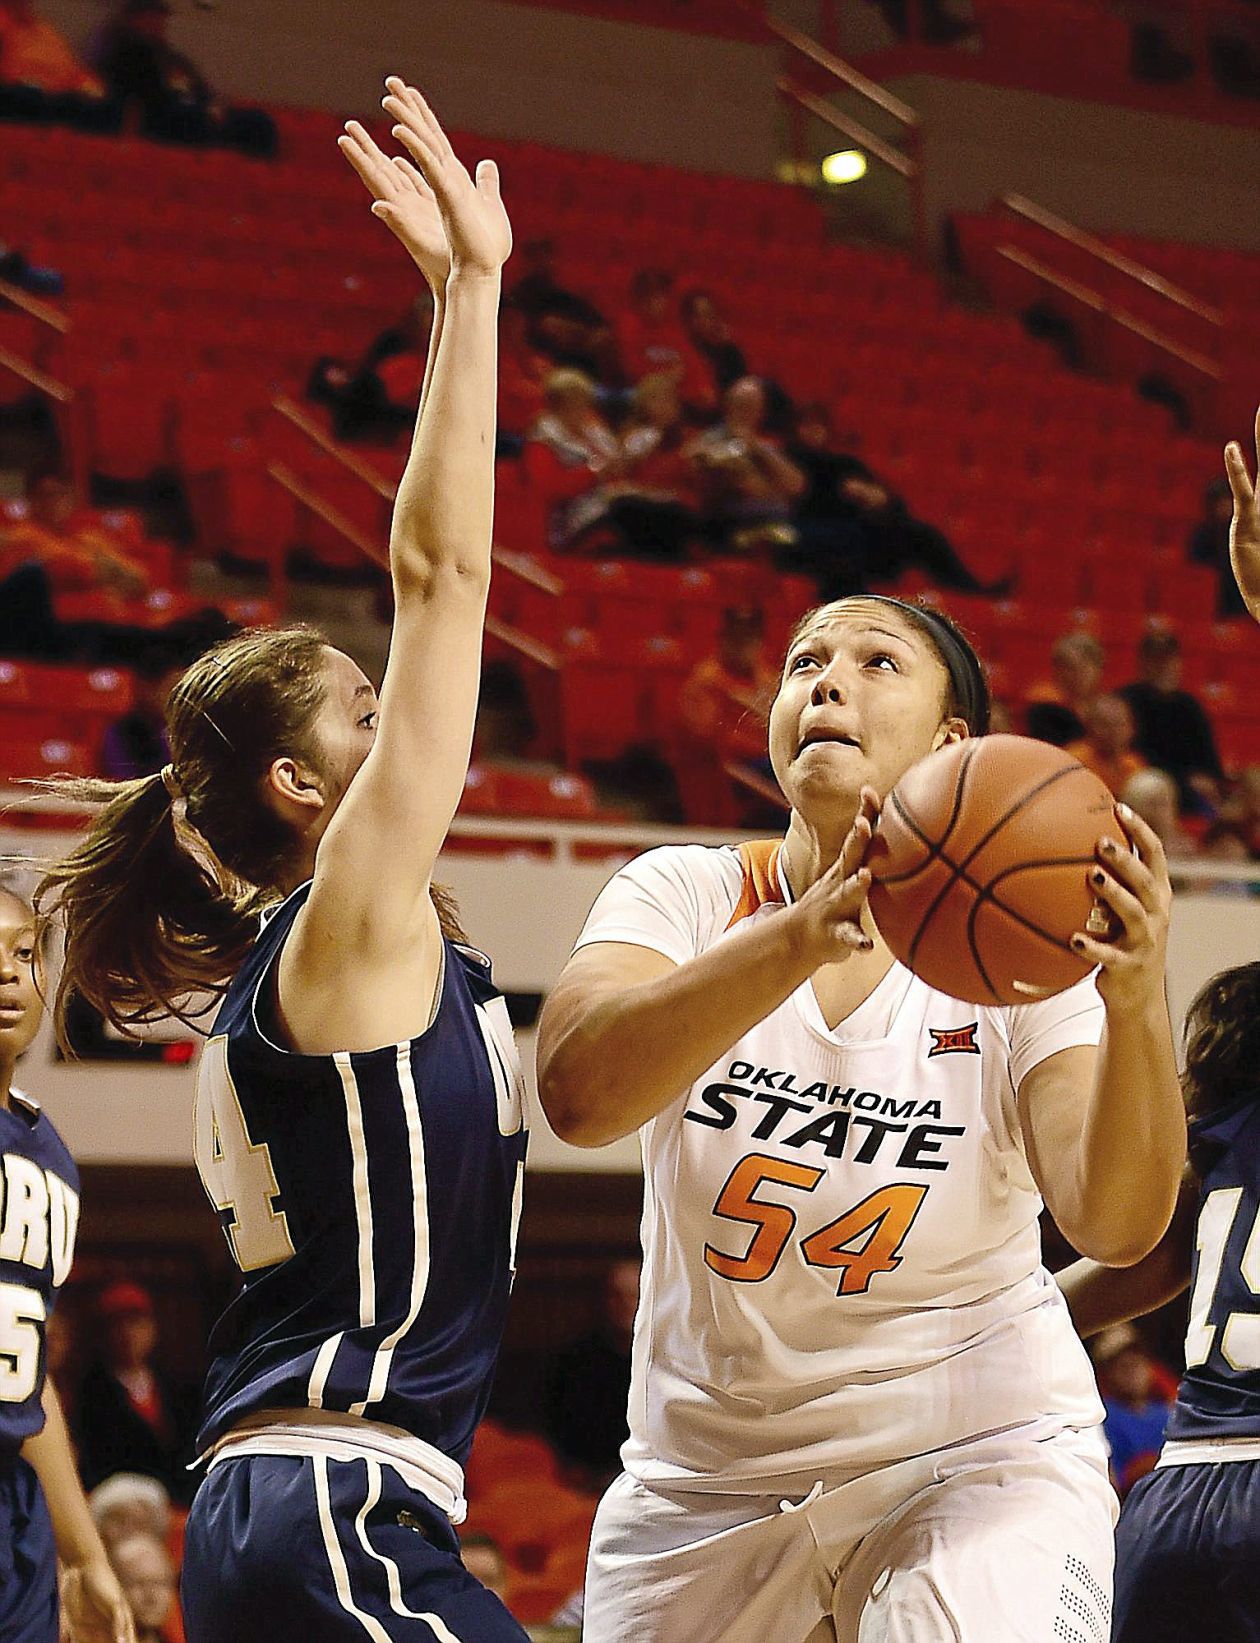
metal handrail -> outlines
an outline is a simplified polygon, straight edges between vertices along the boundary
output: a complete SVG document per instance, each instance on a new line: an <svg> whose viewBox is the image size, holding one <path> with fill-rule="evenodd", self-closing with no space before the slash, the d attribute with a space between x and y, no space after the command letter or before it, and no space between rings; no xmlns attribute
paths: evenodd
<svg viewBox="0 0 1260 1643"><path fill-rule="evenodd" d="M1219 310L1159 274L1154 270L1107 245L1104 241L1045 207L1016 192L1001 196L1000 203L1004 209L1040 227L1159 296L1186 310L1215 328L1223 327L1225 317Z"/></svg>

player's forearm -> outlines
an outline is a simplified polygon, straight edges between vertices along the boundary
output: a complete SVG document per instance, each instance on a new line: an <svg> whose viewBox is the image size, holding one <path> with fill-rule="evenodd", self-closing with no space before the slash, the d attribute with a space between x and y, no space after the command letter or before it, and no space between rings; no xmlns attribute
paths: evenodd
<svg viewBox="0 0 1260 1643"><path fill-rule="evenodd" d="M1110 1327L1153 1312L1187 1289L1190 1277L1190 1253L1176 1232L1178 1216L1152 1253L1131 1267L1114 1268L1083 1258L1054 1275L1067 1302L1077 1334L1086 1339Z"/></svg>
<svg viewBox="0 0 1260 1643"><path fill-rule="evenodd" d="M440 344L445 308L445 284L439 288L431 287L434 309L427 350L425 367L418 404L417 425L423 416Z"/></svg>
<svg viewBox="0 0 1260 1643"><path fill-rule="evenodd" d="M59 1560L67 1566L78 1566L98 1560L105 1561L106 1553L88 1506L78 1475L71 1444L58 1397L50 1381L46 1381L43 1396L45 1423L43 1430L25 1442L21 1453L37 1474L48 1504Z"/></svg>
<svg viewBox="0 0 1260 1643"><path fill-rule="evenodd" d="M391 530L391 564L396 580L405 585L427 581L441 568L482 578L488 577L493 516L494 447L497 404L497 324L500 276L451 274L435 332L412 449L399 488Z"/></svg>
<svg viewBox="0 0 1260 1643"><path fill-rule="evenodd" d="M1093 1090L1085 1115L1077 1154L1071 1223L1063 1228L1081 1250L1110 1265L1128 1266L1141 1260L1156 1246L1170 1224L1186 1154L1186 1123L1170 1023L1162 992L1140 1007L1108 1008L1107 1025L1099 1051Z"/></svg>
<svg viewBox="0 0 1260 1643"><path fill-rule="evenodd" d="M606 1145L634 1131L674 1102L744 1034L786 1000L812 972L816 964L801 949L791 913L783 913L742 931L656 980L622 989L609 988L593 998L570 1002L562 984L544 1012L539 1041L539 1085L543 1104L553 1128L565 1140L585 1148Z"/></svg>

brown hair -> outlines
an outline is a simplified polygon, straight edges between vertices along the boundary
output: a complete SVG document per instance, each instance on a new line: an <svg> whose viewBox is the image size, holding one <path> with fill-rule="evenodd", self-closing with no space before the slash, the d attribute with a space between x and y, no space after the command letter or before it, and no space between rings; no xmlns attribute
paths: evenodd
<svg viewBox="0 0 1260 1643"><path fill-rule="evenodd" d="M66 924L65 958L55 998L55 1021L63 1039L66 1003L72 991L79 991L119 1031L168 1013L189 1021L189 998L197 992L221 995L255 938L259 911L277 898L293 864L294 834L263 799L263 784L274 760L288 754L319 770L321 760L313 723L325 699L324 638L311 628L245 630L207 651L178 679L166 707L166 725L171 751L170 788L161 774L128 781L64 780L51 785L63 795L103 806L80 845L44 874L33 899L42 930L60 912ZM448 896L433 894L444 934L462 940Z"/></svg>
<svg viewBox="0 0 1260 1643"><path fill-rule="evenodd" d="M1253 961L1217 974L1201 988L1188 1009L1184 1030L1186 1052L1182 1086L1191 1115L1202 1119L1247 1097L1260 1100L1260 963Z"/></svg>

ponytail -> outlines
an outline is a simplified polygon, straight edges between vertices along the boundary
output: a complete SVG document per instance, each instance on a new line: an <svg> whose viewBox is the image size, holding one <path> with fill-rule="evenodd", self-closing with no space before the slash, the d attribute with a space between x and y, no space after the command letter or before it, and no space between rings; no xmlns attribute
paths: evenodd
<svg viewBox="0 0 1260 1643"><path fill-rule="evenodd" d="M54 1019L60 1044L66 1046L66 1010L71 993L80 992L117 1031L129 1036L137 1025L171 1014L189 1025L210 1006L190 1011L193 994L221 994L256 936L258 912L269 898L226 873L193 834L181 842L173 799L160 774L129 781L63 780L51 785L60 796L103 806L84 838L69 855L46 871L35 892L34 903L40 937L59 914L66 927L65 957L54 1000Z"/></svg>

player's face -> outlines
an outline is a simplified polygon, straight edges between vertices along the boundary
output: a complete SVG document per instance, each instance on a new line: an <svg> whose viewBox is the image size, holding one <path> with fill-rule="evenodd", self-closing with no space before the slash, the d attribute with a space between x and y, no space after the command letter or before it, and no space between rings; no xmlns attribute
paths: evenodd
<svg viewBox="0 0 1260 1643"><path fill-rule="evenodd" d="M42 1014L42 1005L37 986L37 960L33 917L29 908L20 899L0 889L0 1064L12 1064L31 1044L38 1030Z"/></svg>
<svg viewBox="0 0 1260 1643"><path fill-rule="evenodd" d="M326 647L324 655L325 681L325 699L316 720L315 730L321 753L321 773L327 785L327 798L333 806L342 797L367 756L375 739L378 705L375 689L357 664L348 656L332 647Z"/></svg>
<svg viewBox="0 0 1260 1643"><path fill-rule="evenodd" d="M863 785L870 785L884 797L910 765L944 743L966 735L964 722L945 715L949 675L929 639L908 619L891 607L855 598L826 606L790 648L770 720L770 756L780 786L795 810L814 825L847 825Z"/></svg>

